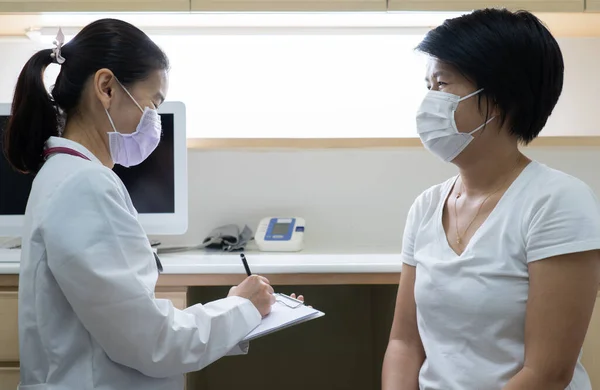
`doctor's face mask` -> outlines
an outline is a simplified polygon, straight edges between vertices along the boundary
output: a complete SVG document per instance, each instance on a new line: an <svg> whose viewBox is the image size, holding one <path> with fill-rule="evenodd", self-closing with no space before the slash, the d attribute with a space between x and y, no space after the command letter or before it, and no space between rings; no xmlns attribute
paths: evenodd
<svg viewBox="0 0 600 390"><path fill-rule="evenodd" d="M484 89L480 89L468 95L461 97L450 93L433 90L429 90L418 110L416 118L417 131L422 142L427 149L445 162L449 162L455 159L468 145L474 139L473 134L482 128L494 119L494 116L473 130L467 133L463 133L458 130L455 119L455 113L459 103L480 93Z"/></svg>
<svg viewBox="0 0 600 390"><path fill-rule="evenodd" d="M147 107L143 109L126 88L115 78L121 87L142 113L140 120L134 132L129 134L118 132L112 119L107 109L105 111L114 132L108 132L110 153L114 163L127 167L135 166L141 163L150 156L159 144L162 130L161 120L157 110Z"/></svg>

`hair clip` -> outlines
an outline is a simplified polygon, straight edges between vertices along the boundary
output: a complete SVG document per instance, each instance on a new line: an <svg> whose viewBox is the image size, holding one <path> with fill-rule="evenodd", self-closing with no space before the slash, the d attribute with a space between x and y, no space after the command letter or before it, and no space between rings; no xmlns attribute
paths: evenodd
<svg viewBox="0 0 600 390"><path fill-rule="evenodd" d="M58 31L57 36L53 42L55 46L52 50L51 56L54 60L54 62L60 65L61 65L65 62L65 58L61 56L61 49L64 44L65 38L65 37L60 26Z"/></svg>

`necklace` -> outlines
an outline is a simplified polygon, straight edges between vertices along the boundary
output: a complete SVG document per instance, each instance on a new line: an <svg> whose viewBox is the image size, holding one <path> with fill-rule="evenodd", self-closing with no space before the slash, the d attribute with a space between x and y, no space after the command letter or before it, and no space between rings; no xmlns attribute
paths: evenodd
<svg viewBox="0 0 600 390"><path fill-rule="evenodd" d="M487 195L485 199L481 202L475 215L467 226L462 235L459 232L458 222L457 201L461 196L464 189L462 179L461 182L461 187L460 191L456 195L454 201L455 226L456 236L456 244L461 246L463 238L466 234L475 220L479 215L483 206L489 198L495 194L502 189L510 177L513 172L517 169L521 160L521 155L519 155L516 164L499 187L497 187L494 191Z"/></svg>

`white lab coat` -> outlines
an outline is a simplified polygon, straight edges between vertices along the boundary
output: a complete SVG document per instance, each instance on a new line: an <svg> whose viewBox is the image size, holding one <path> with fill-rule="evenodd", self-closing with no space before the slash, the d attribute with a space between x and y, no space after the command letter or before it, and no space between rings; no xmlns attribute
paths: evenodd
<svg viewBox="0 0 600 390"><path fill-rule="evenodd" d="M250 301L239 297L230 297L204 305L196 305L180 311L168 300L155 299L154 293L158 272L151 248L124 185L112 171L104 166L84 147L68 140L53 137L48 140L48 147L64 146L74 149L89 157L92 161L71 155L59 154L50 157L35 179L27 207L20 273L19 294L19 330L21 373L20 390L90 389L103 390L170 390L183 389L183 373L201 369L227 354L244 353L248 346L238 344L262 320L259 312Z"/></svg>

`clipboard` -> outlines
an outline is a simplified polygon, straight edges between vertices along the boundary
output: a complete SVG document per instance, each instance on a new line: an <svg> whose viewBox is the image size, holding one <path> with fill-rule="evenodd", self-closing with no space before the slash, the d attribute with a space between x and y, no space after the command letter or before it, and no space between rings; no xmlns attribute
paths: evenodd
<svg viewBox="0 0 600 390"><path fill-rule="evenodd" d="M284 294L278 293L274 293L276 301L272 307L271 313L262 319L261 323L244 338L243 341L250 341L275 332L296 325L324 316L324 313L311 307L307 306L301 301Z"/></svg>

